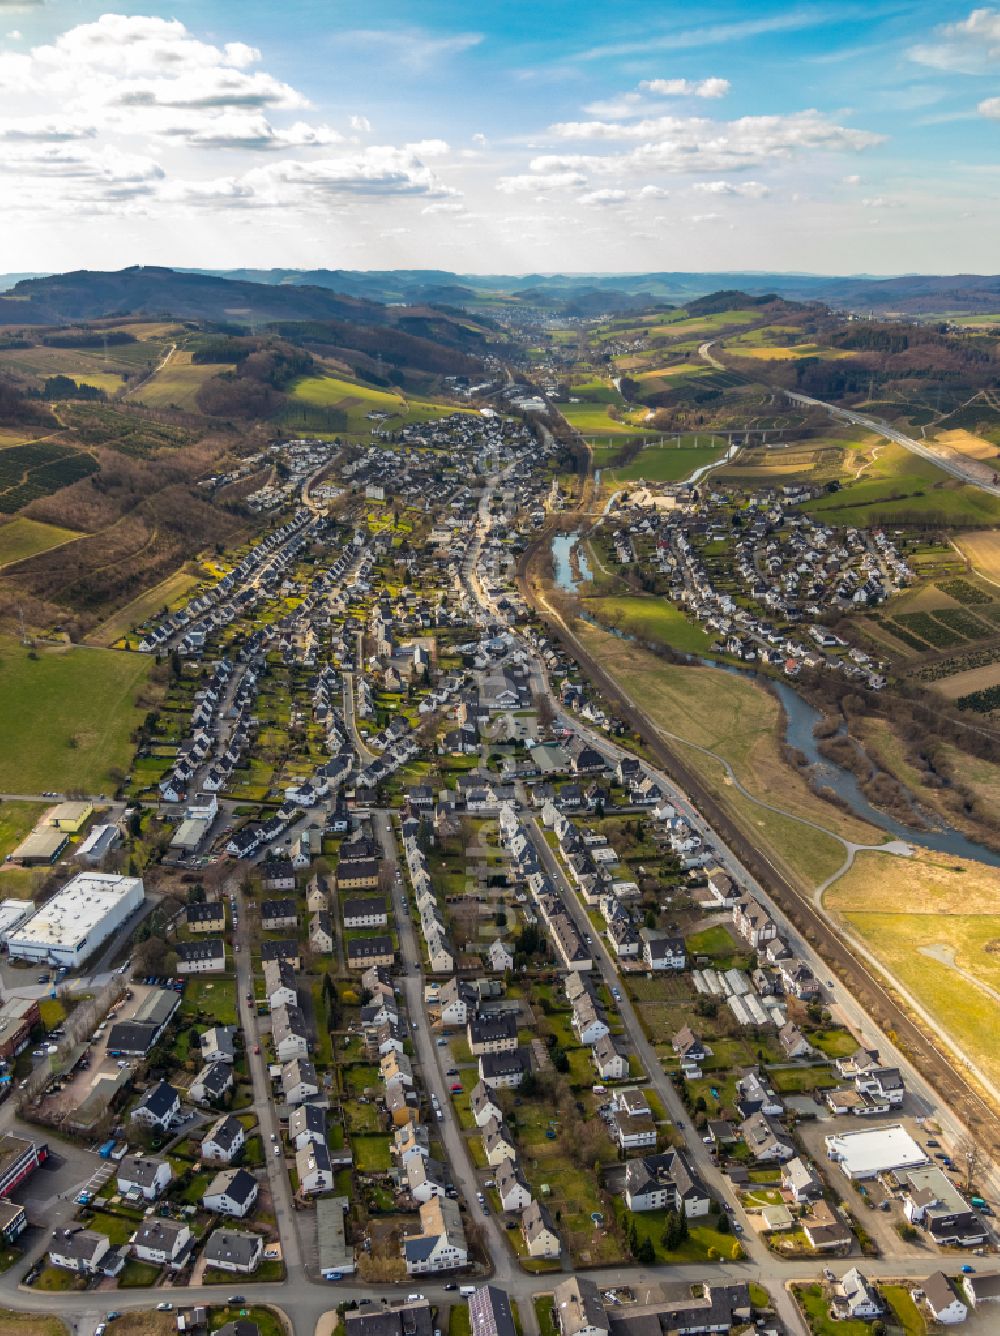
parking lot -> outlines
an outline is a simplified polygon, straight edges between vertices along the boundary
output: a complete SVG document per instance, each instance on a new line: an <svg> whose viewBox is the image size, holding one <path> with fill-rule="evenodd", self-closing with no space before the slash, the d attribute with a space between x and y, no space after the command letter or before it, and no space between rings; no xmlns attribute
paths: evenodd
<svg viewBox="0 0 1000 1336"><path fill-rule="evenodd" d="M97 1027L98 1032L71 1077L60 1082L62 1089L47 1096L42 1105L42 1116L56 1118L66 1112L77 1108L84 1103L98 1079L103 1076L116 1076L125 1065L135 1065L130 1060L112 1058L107 1051L108 1033L115 1022L132 1018L151 989L143 984L133 984L126 995Z"/></svg>
<svg viewBox="0 0 1000 1336"><path fill-rule="evenodd" d="M903 1115L877 1119L859 1118L847 1115L838 1117L831 1116L799 1123L796 1130L811 1157L820 1168L830 1185L867 1233L876 1241L885 1257L905 1257L928 1252L927 1236L921 1232L919 1244L908 1244L900 1238L896 1228L906 1221L900 1199L887 1192L875 1177L857 1184L848 1179L839 1166L827 1158L825 1137L832 1134L865 1131L892 1124L901 1124L920 1147L926 1147L930 1134L911 1117ZM927 1151L929 1158L936 1152L932 1148Z"/></svg>

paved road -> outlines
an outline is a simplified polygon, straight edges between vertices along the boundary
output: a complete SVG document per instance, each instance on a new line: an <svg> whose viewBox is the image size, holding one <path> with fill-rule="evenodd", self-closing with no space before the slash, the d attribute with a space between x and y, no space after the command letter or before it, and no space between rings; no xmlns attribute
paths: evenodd
<svg viewBox="0 0 1000 1336"><path fill-rule="evenodd" d="M251 964L251 937L245 899L237 878L233 878L226 890L235 890L239 913L239 926L232 936L241 949L234 955L239 1018L243 1031L253 1091L253 1110L257 1115L263 1143L266 1172L273 1208L281 1238L289 1285L296 1286L307 1280L298 1229L297 1215L284 1157L274 1156L272 1144L280 1144L280 1126L268 1076L266 1059L261 1045L256 1005L246 1000L253 991ZM255 1045L261 1047L261 1053L253 1052ZM274 1143L270 1140L273 1133L278 1140Z"/></svg>
<svg viewBox="0 0 1000 1336"><path fill-rule="evenodd" d="M436 1095L444 1117L434 1125L446 1149L452 1180L465 1200L469 1218L483 1229L493 1263L493 1279L497 1284L506 1285L514 1272L508 1246L495 1216L484 1217L476 1195L479 1187L466 1142L456 1118L444 1075L442 1056L450 1054L447 1048L438 1048L429 1024L423 995L424 979L421 969L422 954L409 910L402 905L402 882L396 838L388 813L381 811L374 814L374 822L385 856L400 875L393 877L392 901L399 933L400 956L404 972L402 982L420 1073L427 1091Z"/></svg>

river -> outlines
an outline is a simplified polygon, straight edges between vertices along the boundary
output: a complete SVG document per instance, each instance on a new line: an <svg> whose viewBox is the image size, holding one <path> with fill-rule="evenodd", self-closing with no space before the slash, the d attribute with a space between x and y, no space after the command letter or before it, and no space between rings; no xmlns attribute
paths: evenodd
<svg viewBox="0 0 1000 1336"><path fill-rule="evenodd" d="M692 662L751 678L777 696L784 709L786 743L806 756L816 782L832 791L849 806L854 815L892 836L923 848L1000 867L1000 854L971 840L943 822L939 829L929 830L908 826L872 805L863 792L856 776L850 771L822 756L813 729L823 716L788 683L752 669L704 658L691 658ZM554 535L552 548L555 581L559 589L578 594L580 583L592 577L583 550L577 552L581 579L574 576L572 560L580 535L575 533ZM626 633L615 630L623 639L633 639Z"/></svg>

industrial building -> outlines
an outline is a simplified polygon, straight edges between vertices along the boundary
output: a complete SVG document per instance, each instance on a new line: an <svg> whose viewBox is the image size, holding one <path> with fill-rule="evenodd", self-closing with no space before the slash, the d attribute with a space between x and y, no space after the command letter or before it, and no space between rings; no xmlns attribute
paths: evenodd
<svg viewBox="0 0 1000 1336"><path fill-rule="evenodd" d="M75 969L85 961L143 904L144 888L142 879L88 871L78 874L8 937L10 959L23 959Z"/></svg>
<svg viewBox="0 0 1000 1336"><path fill-rule="evenodd" d="M891 1124L855 1132L827 1135L825 1139L828 1157L839 1164L846 1176L854 1181L872 1178L884 1172L912 1169L929 1163L927 1155L901 1124Z"/></svg>
<svg viewBox="0 0 1000 1336"><path fill-rule="evenodd" d="M68 843L68 836L61 830L51 826L38 825L18 846L11 855L12 860L25 867L50 865L55 862Z"/></svg>

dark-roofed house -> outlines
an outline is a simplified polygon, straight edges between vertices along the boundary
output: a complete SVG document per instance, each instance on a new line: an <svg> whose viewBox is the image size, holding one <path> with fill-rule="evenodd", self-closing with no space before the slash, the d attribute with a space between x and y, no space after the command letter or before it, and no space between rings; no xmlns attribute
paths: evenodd
<svg viewBox="0 0 1000 1336"><path fill-rule="evenodd" d="M155 1086L146 1091L130 1116L132 1120L146 1127L166 1130L170 1122L180 1112L181 1102L178 1093L166 1081L161 1081Z"/></svg>
<svg viewBox="0 0 1000 1336"><path fill-rule="evenodd" d="M186 905L185 910L185 916L186 924L189 930L196 933L214 933L221 934L225 929L225 908L224 901L219 901L195 903Z"/></svg>
<svg viewBox="0 0 1000 1336"><path fill-rule="evenodd" d="M239 1154L246 1142L246 1131L239 1119L233 1114L224 1114L210 1127L202 1140L200 1153L202 1160L210 1162L229 1163Z"/></svg>
<svg viewBox="0 0 1000 1336"><path fill-rule="evenodd" d="M156 988L146 995L130 1020L114 1023L108 1033L107 1049L110 1056L143 1056L156 1044L181 1001L179 994L171 989Z"/></svg>
<svg viewBox="0 0 1000 1336"><path fill-rule="evenodd" d="M207 1065L201 1069L194 1079L188 1091L189 1098L197 1103L210 1104L217 1104L234 1085L234 1066L224 1062L215 1062Z"/></svg>
<svg viewBox="0 0 1000 1336"><path fill-rule="evenodd" d="M556 1285L553 1294L553 1318L561 1336L609 1336L609 1323L604 1304L596 1284L586 1277L574 1276Z"/></svg>
<svg viewBox="0 0 1000 1336"><path fill-rule="evenodd" d="M429 1301L425 1299L383 1305L370 1300L363 1300L356 1309L347 1309L343 1315L345 1336L432 1336L433 1324Z"/></svg>
<svg viewBox="0 0 1000 1336"><path fill-rule="evenodd" d="M352 939L347 944L347 964L350 969L364 970L373 965L389 967L394 963L395 955L392 939L384 934L371 937Z"/></svg>
<svg viewBox="0 0 1000 1336"><path fill-rule="evenodd" d="M558 1258L561 1253L561 1244L553 1221L547 1210L539 1200L533 1200L524 1210L521 1221L521 1230L528 1253L532 1258Z"/></svg>
<svg viewBox="0 0 1000 1336"><path fill-rule="evenodd" d="M609 1336L657 1336L661 1333L687 1333L693 1336L697 1333L720 1333L748 1328L752 1315L749 1287L745 1282L718 1285L699 1281L693 1285L678 1282L662 1284L660 1295L645 1303L609 1308Z"/></svg>
<svg viewBox="0 0 1000 1336"><path fill-rule="evenodd" d="M500 1122L503 1116L501 1108L491 1090L484 1082L480 1080L473 1089L470 1096L470 1106L473 1116L478 1127L484 1127L493 1118Z"/></svg>
<svg viewBox="0 0 1000 1336"><path fill-rule="evenodd" d="M107 1236L92 1230L58 1230L58 1237L52 1240L49 1247L49 1258L52 1264L75 1273L83 1275L107 1274L109 1265L120 1270L124 1260L118 1250L112 1250Z"/></svg>
<svg viewBox="0 0 1000 1336"><path fill-rule="evenodd" d="M143 1220L133 1236L131 1245L133 1254L138 1260L157 1265L166 1265L175 1270L185 1266L195 1241L187 1223L150 1216Z"/></svg>
<svg viewBox="0 0 1000 1336"><path fill-rule="evenodd" d="M502 1209L506 1212L522 1212L530 1203L532 1199L530 1188L516 1162L505 1158L495 1169L495 1182Z"/></svg>
<svg viewBox="0 0 1000 1336"><path fill-rule="evenodd" d="M375 895L347 898L343 903L342 912L345 929L386 927L388 920L387 910L385 900Z"/></svg>
<svg viewBox="0 0 1000 1336"><path fill-rule="evenodd" d="M336 885L339 892L350 890L373 890L378 889L380 865L376 858L360 858L356 859L342 858L336 870Z"/></svg>
<svg viewBox="0 0 1000 1336"><path fill-rule="evenodd" d="M221 1170L206 1188L201 1201L205 1209L217 1213L243 1218L251 1211L257 1199L259 1186L253 1175L243 1168Z"/></svg>
<svg viewBox="0 0 1000 1336"><path fill-rule="evenodd" d="M944 1273L940 1270L931 1274L922 1284L926 1305L934 1321L946 1325L956 1324L964 1321L968 1313L968 1307Z"/></svg>
<svg viewBox="0 0 1000 1336"><path fill-rule="evenodd" d="M217 1269L236 1273L251 1274L259 1267L263 1254L264 1241L262 1236L247 1232L221 1228L213 1231L205 1247L203 1255L207 1265Z"/></svg>
<svg viewBox="0 0 1000 1336"><path fill-rule="evenodd" d="M326 1111L317 1105L303 1104L291 1111L288 1124L288 1136L297 1151L313 1143L326 1145L327 1137Z"/></svg>
<svg viewBox="0 0 1000 1336"><path fill-rule="evenodd" d="M516 1051L518 1044L518 1031L516 1015L512 1012L478 1013L470 1017L467 1024L467 1038L472 1054L477 1057L487 1054L510 1052Z"/></svg>
<svg viewBox="0 0 1000 1336"><path fill-rule="evenodd" d="M712 1199L680 1150L671 1150L664 1153L630 1160L626 1162L624 1194L626 1203L630 1211L672 1210L693 1217L707 1215Z"/></svg>
<svg viewBox="0 0 1000 1336"><path fill-rule="evenodd" d="M296 899L291 898L271 899L262 901L260 906L261 926L264 931L277 931L297 928L298 923Z"/></svg>
<svg viewBox="0 0 1000 1336"><path fill-rule="evenodd" d="M175 948L177 956L177 974L207 974L224 972L226 968L225 946L222 938L209 938L199 941L176 943Z"/></svg>
<svg viewBox="0 0 1000 1336"><path fill-rule="evenodd" d="M261 883L262 889L269 892L274 891L294 890L296 885L295 870L289 860L283 859L269 859L262 864L261 869L262 879ZM262 918L264 908L262 904Z"/></svg>
<svg viewBox="0 0 1000 1336"><path fill-rule="evenodd" d="M516 1330L507 1293L494 1285L488 1284L478 1289L469 1299L468 1308L471 1332L471 1336L515 1336Z"/></svg>
<svg viewBox="0 0 1000 1336"><path fill-rule="evenodd" d="M266 940L260 943L262 963L271 960L287 960L297 971L302 968L300 949L296 939L283 939L281 940Z"/></svg>
<svg viewBox="0 0 1000 1336"><path fill-rule="evenodd" d="M125 1197L137 1197L147 1201L154 1201L172 1180L173 1175L170 1165L166 1160L154 1156L144 1157L138 1154L124 1156L118 1167L117 1174L118 1191Z"/></svg>
<svg viewBox="0 0 1000 1336"><path fill-rule="evenodd" d="M530 1068L530 1061L527 1048L519 1048L512 1052L488 1053L479 1058L479 1071L481 1082L491 1089L512 1088L521 1084Z"/></svg>

